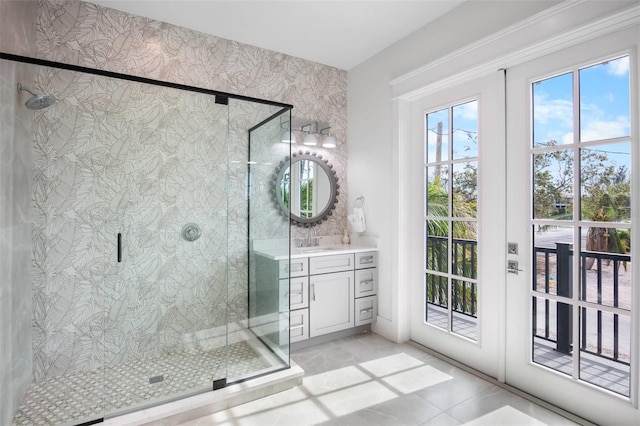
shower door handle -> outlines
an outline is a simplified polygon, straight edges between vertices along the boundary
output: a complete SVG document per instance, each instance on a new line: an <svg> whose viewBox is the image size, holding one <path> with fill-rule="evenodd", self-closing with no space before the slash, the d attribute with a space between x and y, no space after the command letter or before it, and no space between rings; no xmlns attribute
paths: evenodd
<svg viewBox="0 0 640 426"><path fill-rule="evenodd" d="M123 234L119 233L117 235L117 261L119 264L122 260L122 235Z"/></svg>

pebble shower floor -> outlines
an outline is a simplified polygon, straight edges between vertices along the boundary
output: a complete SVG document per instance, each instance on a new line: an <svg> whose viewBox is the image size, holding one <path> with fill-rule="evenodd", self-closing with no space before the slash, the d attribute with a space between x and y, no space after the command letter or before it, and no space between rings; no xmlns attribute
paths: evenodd
<svg viewBox="0 0 640 426"><path fill-rule="evenodd" d="M32 385L25 399L14 419L14 425L47 425L72 424L102 417L106 413L113 413L128 408L151 402L211 385L214 378L224 377L226 348L222 347L214 350L204 350L175 353L152 359L140 359L88 372L70 374L43 380ZM237 377L269 367L268 362L244 341L228 346L228 377ZM149 379L159 375L165 376L162 381L150 384Z"/></svg>

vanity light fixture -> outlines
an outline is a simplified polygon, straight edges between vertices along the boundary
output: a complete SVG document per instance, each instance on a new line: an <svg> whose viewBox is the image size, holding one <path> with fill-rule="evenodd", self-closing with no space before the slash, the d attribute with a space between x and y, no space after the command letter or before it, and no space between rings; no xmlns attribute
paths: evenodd
<svg viewBox="0 0 640 426"><path fill-rule="evenodd" d="M336 138L333 136L330 135L326 136L322 142L322 147L325 148L336 148Z"/></svg>
<svg viewBox="0 0 640 426"><path fill-rule="evenodd" d="M320 135L324 136L324 138L321 145L323 148L335 148L337 143L336 138L328 133L328 131L330 128L328 125L327 127L321 128L319 132ZM326 135L322 132L326 130L327 131Z"/></svg>
<svg viewBox="0 0 640 426"><path fill-rule="evenodd" d="M303 141L303 144L307 146L316 146L317 144L317 139L315 135L316 134L310 133L306 135Z"/></svg>
<svg viewBox="0 0 640 426"><path fill-rule="evenodd" d="M297 141L295 135L293 134L293 130L285 130L282 135L282 140L281 138L282 143L293 144L297 143Z"/></svg>
<svg viewBox="0 0 640 426"><path fill-rule="evenodd" d="M330 135L328 132L331 127L328 123L296 118L294 117L291 124L291 139L286 131L283 135L282 142L288 142L292 144L296 143L295 137L293 135L293 130L307 133L301 143L306 146L316 146L320 145L323 148L335 148L337 143L335 137Z"/></svg>

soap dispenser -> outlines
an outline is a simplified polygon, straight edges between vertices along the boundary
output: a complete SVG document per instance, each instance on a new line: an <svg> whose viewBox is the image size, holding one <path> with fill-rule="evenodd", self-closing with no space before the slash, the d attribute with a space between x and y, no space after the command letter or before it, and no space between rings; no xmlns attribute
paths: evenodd
<svg viewBox="0 0 640 426"><path fill-rule="evenodd" d="M348 232L345 228L344 233L342 239L342 243L346 245L346 244L350 244L350 238L348 234Z"/></svg>

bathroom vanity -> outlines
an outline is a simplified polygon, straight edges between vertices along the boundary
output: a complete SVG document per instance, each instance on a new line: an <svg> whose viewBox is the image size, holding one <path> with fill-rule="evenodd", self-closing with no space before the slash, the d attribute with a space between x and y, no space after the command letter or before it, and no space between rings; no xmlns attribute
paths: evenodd
<svg viewBox="0 0 640 426"><path fill-rule="evenodd" d="M274 296L267 290L274 287L268 283L278 282L277 306L280 314L277 320L278 336L273 333L275 325L272 320L262 324L265 331L270 329L269 340L277 339L279 345L304 341L369 324L375 322L377 315L377 294L378 284L377 261L378 256L377 249L370 246L348 245L326 246L292 249L290 262L287 254L279 255L268 251L260 252L256 251L256 295L263 312L267 312L275 303Z"/></svg>

